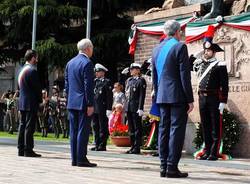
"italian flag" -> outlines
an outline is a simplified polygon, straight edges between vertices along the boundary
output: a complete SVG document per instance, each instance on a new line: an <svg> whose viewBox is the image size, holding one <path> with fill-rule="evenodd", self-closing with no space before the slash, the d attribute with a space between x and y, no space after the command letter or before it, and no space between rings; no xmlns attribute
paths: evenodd
<svg viewBox="0 0 250 184"><path fill-rule="evenodd" d="M152 24L137 25L133 24L131 27L131 30L128 41L130 46L129 50L129 54L134 55L135 49L136 51L137 36L138 32L141 32L145 34L156 35L162 36L164 35L163 30L164 25L165 21L164 22L150 23ZM180 19L176 19L180 24L182 29L184 30L187 24L188 23L196 19L194 17L190 17L188 18Z"/></svg>
<svg viewBox="0 0 250 184"><path fill-rule="evenodd" d="M214 19L212 19L201 21L188 23L185 32L186 30L186 43L190 43L204 38L204 35L208 29L209 26L213 26L216 29L223 25L226 26L247 31L250 31L250 13L246 13L236 16L232 16L224 18L224 21L223 21L219 23Z"/></svg>
<svg viewBox="0 0 250 184"><path fill-rule="evenodd" d="M215 30L222 26L222 25L235 28L236 29L241 29L246 31L250 31L250 12L248 12L235 16L233 16L225 17L223 21L219 22L215 19L211 19L199 21L195 22L196 18L194 17L190 17L182 19L176 19L181 25L182 30L184 30L186 35L186 43L190 43L199 40L203 39L205 34L208 29L209 25L215 27ZM130 44L129 53L133 56L136 49L137 38L138 32L145 34L164 36L163 29L163 28L165 21L163 22L158 22L149 24L145 24L137 25L133 24L131 28L131 32L129 38L129 46Z"/></svg>

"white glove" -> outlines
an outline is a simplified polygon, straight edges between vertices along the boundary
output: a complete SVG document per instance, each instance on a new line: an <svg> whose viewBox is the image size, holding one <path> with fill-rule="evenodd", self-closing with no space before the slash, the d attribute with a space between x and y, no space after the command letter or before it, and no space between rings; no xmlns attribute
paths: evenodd
<svg viewBox="0 0 250 184"><path fill-rule="evenodd" d="M144 113L143 110L138 110L137 112L139 116L143 116Z"/></svg>
<svg viewBox="0 0 250 184"><path fill-rule="evenodd" d="M219 109L221 114L223 114L223 111L226 105L225 103L220 103L218 109Z"/></svg>
<svg viewBox="0 0 250 184"><path fill-rule="evenodd" d="M106 115L108 119L112 113L112 111L110 110L106 110Z"/></svg>

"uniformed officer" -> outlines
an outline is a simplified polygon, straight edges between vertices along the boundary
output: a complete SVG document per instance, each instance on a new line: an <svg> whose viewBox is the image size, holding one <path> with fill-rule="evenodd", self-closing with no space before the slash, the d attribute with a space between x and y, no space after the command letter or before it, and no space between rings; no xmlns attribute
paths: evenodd
<svg viewBox="0 0 250 184"><path fill-rule="evenodd" d="M40 126L42 134L42 137L47 137L48 131L48 124L49 110L48 112L49 108L49 104L48 100L49 100L47 95L47 91L46 90L42 90L42 102L39 106L39 109L38 114Z"/></svg>
<svg viewBox="0 0 250 184"><path fill-rule="evenodd" d="M220 61L215 58L215 53L224 51L217 45L208 40L203 43L204 52L203 57L194 61L193 69L197 74L199 80L198 84L199 104L200 116L205 144L204 153L200 158L200 160L217 160L219 156L219 151L221 138L222 128L222 122L220 118L223 112L225 106L227 102L228 94L228 76L226 64L224 61Z"/></svg>
<svg viewBox="0 0 250 184"><path fill-rule="evenodd" d="M130 71L131 77L127 79L125 89L126 100L125 107L125 112L127 113L127 117L129 128L131 147L126 153L131 154L140 154L140 147L142 143L142 119L144 103L146 91L146 82L144 78L143 77L142 78L140 73L141 65L137 63L132 63L130 66Z"/></svg>
<svg viewBox="0 0 250 184"><path fill-rule="evenodd" d="M52 91L53 89L53 95L52 95L50 100L49 101L49 118L52 124L52 125L54 132L56 138L59 138L60 132L60 124L58 118L58 112L57 110L58 106L59 90L57 86L53 86Z"/></svg>
<svg viewBox="0 0 250 184"><path fill-rule="evenodd" d="M60 124L63 135L63 138L68 138L69 134L69 123L67 118L68 116L67 110L66 106L67 108L67 104L66 93L64 89L62 97L59 98L58 105L58 117Z"/></svg>
<svg viewBox="0 0 250 184"><path fill-rule="evenodd" d="M112 86L111 81L105 77L105 73L109 70L107 68L102 65L98 63L95 66L95 71L96 77L94 83L95 87L94 88L94 111L92 124L94 133L95 141L96 146L90 149L93 151L106 151L107 140L109 135L108 130L108 118L111 114L113 100Z"/></svg>

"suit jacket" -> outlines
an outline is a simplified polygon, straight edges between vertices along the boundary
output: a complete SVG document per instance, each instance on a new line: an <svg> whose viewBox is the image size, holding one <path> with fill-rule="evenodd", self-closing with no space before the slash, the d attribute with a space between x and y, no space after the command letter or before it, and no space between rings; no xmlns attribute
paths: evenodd
<svg viewBox="0 0 250 184"><path fill-rule="evenodd" d="M18 76L18 86L20 91L19 104L19 110L24 111L37 111L39 107L39 103L43 102L42 101L42 92L39 79L38 77L38 73L34 66L33 66L30 64L26 63L20 71L20 72Z"/></svg>
<svg viewBox="0 0 250 184"><path fill-rule="evenodd" d="M93 65L89 58L84 54L78 54L77 56L73 58L67 63L65 71L65 86L67 97L67 109L78 110L82 110L86 109L87 106L93 106L93 93L94 95L93 86L94 72Z"/></svg>
<svg viewBox="0 0 250 184"><path fill-rule="evenodd" d="M94 91L94 111L96 113L106 113L106 110L112 110L113 96L112 89L112 85L110 80L106 78L98 79L97 77L94 82L95 86Z"/></svg>
<svg viewBox="0 0 250 184"><path fill-rule="evenodd" d="M190 65L189 62L187 47L185 44L178 41L174 38L168 38L161 42L153 51L152 59L153 73L153 82L155 93L155 100L157 104L164 103L189 103L193 102L193 95L191 83ZM163 55L165 57L158 57Z"/></svg>
<svg viewBox="0 0 250 184"><path fill-rule="evenodd" d="M144 104L146 93L146 82L144 78L143 77L139 77L135 78L134 77L130 77L126 82L125 92L126 98L126 102L124 108L126 112L136 112L139 110L143 110L144 108Z"/></svg>

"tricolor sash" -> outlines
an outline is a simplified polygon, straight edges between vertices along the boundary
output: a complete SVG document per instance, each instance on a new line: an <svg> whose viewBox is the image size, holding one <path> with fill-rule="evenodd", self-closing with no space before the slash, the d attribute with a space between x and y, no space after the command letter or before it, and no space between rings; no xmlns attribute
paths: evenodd
<svg viewBox="0 0 250 184"><path fill-rule="evenodd" d="M178 39L173 38L169 39L161 49L158 55L156 62L156 67L158 79L158 83L159 83L161 76L162 71L165 64L165 62L170 50L171 50L173 46L177 44L180 41L176 40Z"/></svg>

